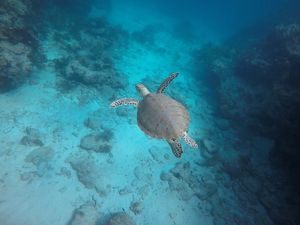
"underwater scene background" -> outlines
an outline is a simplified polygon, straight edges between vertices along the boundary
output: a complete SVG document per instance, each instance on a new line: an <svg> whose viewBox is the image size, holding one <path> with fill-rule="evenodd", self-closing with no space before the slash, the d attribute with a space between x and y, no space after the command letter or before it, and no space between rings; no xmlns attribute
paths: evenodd
<svg viewBox="0 0 300 225"><path fill-rule="evenodd" d="M299 225L300 177L300 7L299 1L285 0L204 1L200 0L152 0L135 1L131 0L0 0L0 225ZM181 140L184 151L180 159L175 157L166 141L151 138L141 131L137 124L137 109L132 106L122 106L115 109L108 107L113 100L126 97L142 100L135 88L136 83L142 83L154 93L163 80L174 72L180 72L179 76L166 88L165 93L183 104L190 113L189 133L199 145L199 149L192 149Z"/></svg>

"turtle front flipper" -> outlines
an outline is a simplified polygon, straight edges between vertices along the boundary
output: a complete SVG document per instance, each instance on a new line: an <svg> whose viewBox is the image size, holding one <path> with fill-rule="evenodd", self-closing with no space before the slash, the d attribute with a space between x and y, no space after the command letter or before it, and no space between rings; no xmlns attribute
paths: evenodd
<svg viewBox="0 0 300 225"><path fill-rule="evenodd" d="M189 136L187 132L184 132L184 133L182 137L186 143L187 144L191 147L194 148L198 148L198 145L195 140L194 140Z"/></svg>
<svg viewBox="0 0 300 225"><path fill-rule="evenodd" d="M135 99L131 98L121 98L123 99L119 99L114 101L110 104L110 107L115 108L113 107L117 107L123 105L130 105L137 106L139 101Z"/></svg>
<svg viewBox="0 0 300 225"><path fill-rule="evenodd" d="M178 140L167 140L167 141L169 144L171 148L174 155L178 158L180 158L183 152L182 147Z"/></svg>
<svg viewBox="0 0 300 225"><path fill-rule="evenodd" d="M160 86L157 91L157 93L163 93L166 87L170 84L172 80L176 78L179 74L178 72L174 73L173 73L166 78Z"/></svg>

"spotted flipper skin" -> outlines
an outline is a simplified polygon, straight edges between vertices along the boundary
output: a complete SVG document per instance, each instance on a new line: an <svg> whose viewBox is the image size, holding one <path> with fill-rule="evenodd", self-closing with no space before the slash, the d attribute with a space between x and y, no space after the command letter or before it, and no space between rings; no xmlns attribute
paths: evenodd
<svg viewBox="0 0 300 225"><path fill-rule="evenodd" d="M182 147L178 140L167 140L167 141L169 144L171 148L174 155L178 158L180 158L183 152Z"/></svg>
<svg viewBox="0 0 300 225"><path fill-rule="evenodd" d="M121 98L123 99L119 99L115 101L113 101L110 105L110 107L114 108L122 105L130 105L137 106L138 104L138 100L131 98Z"/></svg>
<svg viewBox="0 0 300 225"><path fill-rule="evenodd" d="M189 136L187 132L184 132L184 135L182 137L187 144L191 147L194 148L198 148L198 144Z"/></svg>
<svg viewBox="0 0 300 225"><path fill-rule="evenodd" d="M157 91L157 93L163 93L165 89L172 81L172 80L176 78L179 74L178 72L174 73L173 73L166 78L160 86Z"/></svg>

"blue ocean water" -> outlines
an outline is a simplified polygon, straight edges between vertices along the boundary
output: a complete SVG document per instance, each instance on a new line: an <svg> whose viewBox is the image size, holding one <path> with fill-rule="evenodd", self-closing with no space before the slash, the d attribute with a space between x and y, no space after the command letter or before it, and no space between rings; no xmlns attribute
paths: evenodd
<svg viewBox="0 0 300 225"><path fill-rule="evenodd" d="M300 3L295 0L196 1L120 0L1 0L0 6L0 225L233 225L300 225L299 209L300 201L299 191L300 75ZM135 84L143 84L145 89L139 92Z"/></svg>

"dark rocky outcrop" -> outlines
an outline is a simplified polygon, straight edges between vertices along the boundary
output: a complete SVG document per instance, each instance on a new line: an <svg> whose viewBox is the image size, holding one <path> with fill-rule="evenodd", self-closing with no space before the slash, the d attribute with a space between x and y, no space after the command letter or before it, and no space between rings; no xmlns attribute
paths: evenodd
<svg viewBox="0 0 300 225"><path fill-rule="evenodd" d="M226 46L207 45L195 54L195 60L201 62L207 75L203 81L210 85L213 96L216 101L216 108L219 115L229 120L234 126L240 130L241 138L255 135L267 137L275 142L268 156L268 162L274 167L274 171L280 170L285 172L287 179L284 180L285 191L277 196L272 194L268 197L278 204L290 209L289 213L285 212L283 217L274 217L278 212L265 203L268 201L262 200L270 216L274 218L274 222L278 221L282 224L295 224L296 215L295 206L284 199L294 198L299 199L297 193L300 189L299 181L300 177L300 156L299 152L300 138L300 28L298 24L276 26L262 38L257 39L255 43L245 40L250 45L242 46L228 42ZM240 177L239 170L232 165L223 163L223 168L235 179ZM260 171L263 175L267 171Z"/></svg>
<svg viewBox="0 0 300 225"><path fill-rule="evenodd" d="M65 29L60 30L55 27L54 39L58 46L60 48L66 53L65 56L55 60L55 66L58 76L58 87L63 91L67 91L82 85L86 87L93 87L101 91L106 90L108 86L113 89L124 89L127 85L127 79L119 73L115 67L114 62L115 52L111 50L126 45L128 34L119 27L113 27L103 18L88 18L77 23L73 21L68 22L64 28ZM49 27L52 27L50 23Z"/></svg>
<svg viewBox="0 0 300 225"><path fill-rule="evenodd" d="M36 55L38 55L38 41L36 37L36 33L33 28L33 24L28 21L29 17L34 15L34 11L32 6L33 2L30 0L16 0L12 1L6 0L0 1L0 53L0 93L3 92L8 91L21 85L26 81L32 72L33 66L38 64L34 60Z"/></svg>

